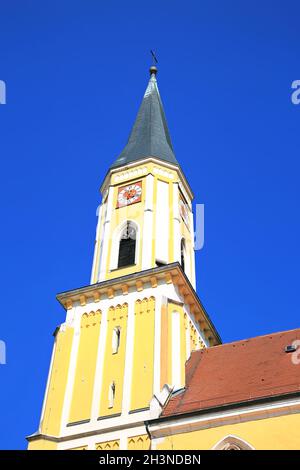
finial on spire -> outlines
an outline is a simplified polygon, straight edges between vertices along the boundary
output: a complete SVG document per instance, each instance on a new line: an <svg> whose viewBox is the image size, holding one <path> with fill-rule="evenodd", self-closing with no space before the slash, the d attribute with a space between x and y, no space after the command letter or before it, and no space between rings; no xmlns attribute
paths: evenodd
<svg viewBox="0 0 300 470"><path fill-rule="evenodd" d="M152 64L149 70L150 72L151 77L152 75L156 75L157 73L157 69L156 65L158 62L157 58L156 57L155 52L152 50L150 50L150 52L152 56Z"/></svg>

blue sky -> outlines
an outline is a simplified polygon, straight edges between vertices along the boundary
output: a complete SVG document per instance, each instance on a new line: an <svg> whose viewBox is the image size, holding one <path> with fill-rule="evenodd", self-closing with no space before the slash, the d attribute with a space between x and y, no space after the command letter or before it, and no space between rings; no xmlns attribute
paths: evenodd
<svg viewBox="0 0 300 470"><path fill-rule="evenodd" d="M100 185L108 167L123 148L148 81L149 49L156 49L159 61L158 81L176 154L195 193L195 203L205 203L205 246L197 255L197 291L225 342L299 327L299 307L300 224L299 217L299 131L300 107L291 103L291 82L299 78L299 2L271 0L250 1L172 0L132 1L61 0L1 1L0 34L0 78L7 84L7 104L0 106L1 198L1 321L0 338L7 343L7 365L0 365L0 448L26 448L25 436L37 430L53 341L52 332L64 319L64 312L55 299L56 293L89 284Z"/></svg>

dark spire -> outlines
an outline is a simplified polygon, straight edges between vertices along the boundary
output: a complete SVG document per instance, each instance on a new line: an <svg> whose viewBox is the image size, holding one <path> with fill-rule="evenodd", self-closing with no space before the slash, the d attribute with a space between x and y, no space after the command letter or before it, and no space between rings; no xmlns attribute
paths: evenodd
<svg viewBox="0 0 300 470"><path fill-rule="evenodd" d="M168 128L162 102L158 90L156 77L157 69L155 65L150 66L150 79L133 127L126 146L117 159L110 168L116 168L147 157L155 157L159 159L179 166L175 157Z"/></svg>

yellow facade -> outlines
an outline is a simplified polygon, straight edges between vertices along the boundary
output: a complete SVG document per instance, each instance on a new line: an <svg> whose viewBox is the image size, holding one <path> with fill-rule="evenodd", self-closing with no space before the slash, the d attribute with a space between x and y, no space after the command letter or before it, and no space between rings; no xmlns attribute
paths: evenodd
<svg viewBox="0 0 300 470"><path fill-rule="evenodd" d="M133 437L128 438L128 446L127 444L128 450L149 450L151 446L149 445L151 444L150 441L149 436L145 434L146 435L131 436Z"/></svg>
<svg viewBox="0 0 300 470"><path fill-rule="evenodd" d="M168 235L169 239L168 264L176 261L174 250L174 213L173 208L174 184L184 183L176 169L168 169L162 164L150 162L146 164L142 162L133 166L130 171L134 175L140 175L132 178L119 181L118 177L121 173L117 172L111 176L110 185L113 191L113 210L111 215L109 232L105 235L109 238L108 246L108 250L105 273L105 279L113 279L117 277L134 273L141 270L142 255L144 231L144 220L145 200L147 192L147 176L152 174L153 180L153 190L152 194L153 214L152 237L152 258L151 267L156 267L156 211L161 203L160 195L158 189L158 182L165 182L168 186L168 194L169 218L168 223L169 231ZM139 231L137 265L116 269L111 269L115 235L119 227L128 220L133 221L137 224ZM133 184L141 181L142 185L142 201L126 207L117 207L118 189L122 187L126 184ZM194 270L194 266L192 262L193 256L193 228L190 224L189 228L181 219L180 226L180 230L181 236L185 241L187 253L188 271L192 274ZM97 241L95 256L96 261L92 275L92 282L97 282L98 276L97 266L99 266L101 243ZM192 197L187 187L186 197L185 199L187 206L190 206ZM105 215L102 213L101 219L99 225L99 233L101 233L104 225ZM107 205L107 196L104 203Z"/></svg>
<svg viewBox="0 0 300 470"><path fill-rule="evenodd" d="M123 386L124 378L124 370L126 347L127 324L128 314L128 304L124 303L123 305L118 305L115 307L110 307L108 312L107 325L106 345L105 352L102 387L100 399L99 417L104 417L121 413L122 409ZM113 332L115 328L120 328L120 344L117 352L113 352L112 342ZM115 385L115 398L112 407L109 401L109 389L112 383Z"/></svg>
<svg viewBox="0 0 300 470"><path fill-rule="evenodd" d="M98 450L110 451L115 450L119 450L120 446L120 444L119 440L113 440L109 441L103 442L96 444L95 449Z"/></svg>
<svg viewBox="0 0 300 470"><path fill-rule="evenodd" d="M111 229L109 237L108 253L106 271L106 279L110 279L135 272L141 270L142 248L142 238L137 249L139 250L138 257L138 263L134 266L111 270L111 256L113 247L114 233L115 231L120 225L128 220L134 221L138 226L141 234L143 231L143 220L145 199L146 183L146 178L136 180L138 181L142 181L143 192L142 201L127 207L123 207L117 208L117 204L118 188L124 186L124 183L116 186L114 186L113 203L113 207L116 209L112 212ZM129 181L132 184L136 181Z"/></svg>
<svg viewBox="0 0 300 470"><path fill-rule="evenodd" d="M138 300L135 303L134 351L133 362L132 383L131 392L131 409L132 411L148 407L153 394L153 381L154 359L154 332L155 310L155 299L151 296L149 299L145 298L142 301Z"/></svg>
<svg viewBox="0 0 300 470"><path fill-rule="evenodd" d="M136 161L136 134L141 118L141 113L131 143L132 154L126 153L126 165L122 156L110 169L101 188L102 200L97 228L91 281L92 285L59 294L57 298L66 311L66 320L57 331L45 400L38 432L29 437L29 450L58 449L111 451L120 449L137 450L190 450L224 448L229 444L254 449L300 449L299 416L300 404L277 406L272 400L271 409L238 414L237 407L228 412L213 410L205 416L173 416L168 422L160 414L175 392L179 396L186 384L186 363L192 351L220 344L220 339L195 292L194 232L192 208L193 194L174 156L156 83L156 67L151 67L151 77L143 102L148 111L143 113L144 127L156 133L160 122L161 126L158 136L150 135L163 146L161 157L151 155L152 145L146 147L151 153ZM118 198L121 189L127 187L127 196L123 207ZM133 198L129 186L135 184L138 188L138 197ZM132 225L135 238L123 231ZM149 141L142 131L140 138ZM121 252L121 245L128 252ZM156 119L150 120L156 111ZM124 266L130 258L130 265Z"/></svg>
<svg viewBox="0 0 300 470"><path fill-rule="evenodd" d="M99 310L95 312L84 313L81 318L81 325L79 349L78 353L75 379L73 391L69 421L70 423L90 419L94 385L94 380L99 342L99 337L101 321L101 311Z"/></svg>
<svg viewBox="0 0 300 470"><path fill-rule="evenodd" d="M65 329L61 327L56 336L53 362L50 373L50 379L45 404L44 416L41 422L41 431L43 434L58 435L60 431L62 411L68 375L71 351L74 331L72 328L66 327Z"/></svg>
<svg viewBox="0 0 300 470"><path fill-rule="evenodd" d="M256 450L299 450L300 446L300 435L299 431L300 423L300 414L289 414L281 416L269 418L261 419L254 419L251 421L227 425L213 427L206 429L190 432L181 433L165 437L157 444L156 449L161 450L186 450L195 450L200 449L207 450L214 449L215 446L228 436L233 436L238 438L247 445Z"/></svg>
<svg viewBox="0 0 300 470"><path fill-rule="evenodd" d="M34 440L30 441L28 446L28 450L57 450L57 443L46 439L41 438L41 439Z"/></svg>

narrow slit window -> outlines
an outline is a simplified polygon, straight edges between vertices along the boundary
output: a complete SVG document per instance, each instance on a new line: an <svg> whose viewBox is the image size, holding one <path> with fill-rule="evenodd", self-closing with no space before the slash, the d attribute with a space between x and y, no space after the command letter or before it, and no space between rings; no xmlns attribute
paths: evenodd
<svg viewBox="0 0 300 470"><path fill-rule="evenodd" d="M185 270L185 243L183 238L181 241L181 265L184 272Z"/></svg>
<svg viewBox="0 0 300 470"><path fill-rule="evenodd" d="M117 354L119 350L120 342L121 328L119 327L117 327L113 329L112 338L112 352L113 354Z"/></svg>
<svg viewBox="0 0 300 470"><path fill-rule="evenodd" d="M109 408L113 408L115 399L115 393L116 389L115 384L116 383L112 382L109 387L108 402L109 402L108 405Z"/></svg>

